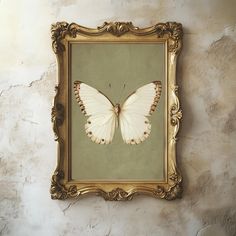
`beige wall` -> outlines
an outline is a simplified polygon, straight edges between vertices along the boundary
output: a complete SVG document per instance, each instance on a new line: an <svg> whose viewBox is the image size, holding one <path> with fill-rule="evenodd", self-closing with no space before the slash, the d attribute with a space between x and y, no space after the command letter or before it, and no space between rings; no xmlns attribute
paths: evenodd
<svg viewBox="0 0 236 236"><path fill-rule="evenodd" d="M122 0L118 1L108 0L99 1L95 0L51 0L0 0L0 11L1 32L0 41L0 102L1 106L0 125L0 235L22 236L33 235L57 236L62 235L128 236L197 235L218 235L212 232L217 231L219 235L236 235L236 163L235 159L236 153L236 109L235 104L236 76L236 5L234 0L166 1ZM53 134L50 121L50 113L56 80L56 69L55 58L50 45L50 24L62 20L70 22L74 21L86 26L93 27L100 25L105 21L131 21L140 27L148 26L161 21L178 21L184 25L184 46L178 66L178 77L184 118L178 148L180 165L183 173L185 189L183 199L172 202L162 201L140 196L129 202L107 202L97 197L84 198L78 201L52 201L49 194L50 178L56 163L56 144L53 140Z"/></svg>

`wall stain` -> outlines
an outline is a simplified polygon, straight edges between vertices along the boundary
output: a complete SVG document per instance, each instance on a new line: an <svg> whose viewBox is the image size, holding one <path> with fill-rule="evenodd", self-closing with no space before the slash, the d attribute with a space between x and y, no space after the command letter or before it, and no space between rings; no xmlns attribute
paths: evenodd
<svg viewBox="0 0 236 236"><path fill-rule="evenodd" d="M230 134L234 132L235 132L236 128L236 105L235 108L229 113L225 122L223 126L223 127L222 131L226 134Z"/></svg>
<svg viewBox="0 0 236 236"><path fill-rule="evenodd" d="M188 194L192 196L194 196L195 200L197 198L204 197L202 196L206 195L215 190L215 183L214 179L210 170L209 170L202 172L198 178L197 177L196 184L191 186L190 187L188 190Z"/></svg>
<svg viewBox="0 0 236 236"><path fill-rule="evenodd" d="M236 230L236 208L229 207L217 208L217 206L216 205L216 209L209 209L201 211L201 213L200 217L202 221L204 226L208 225L217 224L221 225L224 229L228 236L235 236Z"/></svg>

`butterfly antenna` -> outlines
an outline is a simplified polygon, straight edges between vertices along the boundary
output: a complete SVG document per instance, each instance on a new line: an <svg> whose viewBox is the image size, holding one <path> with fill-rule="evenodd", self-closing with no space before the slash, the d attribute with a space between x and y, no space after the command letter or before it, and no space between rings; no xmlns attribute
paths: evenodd
<svg viewBox="0 0 236 236"><path fill-rule="evenodd" d="M124 84L123 87L122 91L119 98L119 103L123 102L121 101L123 98L126 86L126 84Z"/></svg>

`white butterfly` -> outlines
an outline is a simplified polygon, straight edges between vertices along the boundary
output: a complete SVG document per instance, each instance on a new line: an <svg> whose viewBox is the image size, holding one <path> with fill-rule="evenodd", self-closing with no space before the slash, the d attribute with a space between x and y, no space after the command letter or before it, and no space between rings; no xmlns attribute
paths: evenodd
<svg viewBox="0 0 236 236"><path fill-rule="evenodd" d="M82 112L85 116L89 116L85 125L85 131L89 138L94 142L98 144L108 144L112 141L116 127L120 126L122 137L125 143L130 144L138 144L144 141L149 135L151 131L151 124L147 117L151 115L154 111L160 98L161 92L161 81L154 81L143 86L138 89L127 98L122 106L119 104L114 105L108 98L99 91L92 87L80 81L74 81L74 91L76 99L80 106Z"/></svg>

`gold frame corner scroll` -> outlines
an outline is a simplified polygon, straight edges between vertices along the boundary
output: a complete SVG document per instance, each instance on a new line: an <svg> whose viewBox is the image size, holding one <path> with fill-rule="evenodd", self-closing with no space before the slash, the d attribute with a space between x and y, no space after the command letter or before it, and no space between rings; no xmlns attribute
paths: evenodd
<svg viewBox="0 0 236 236"><path fill-rule="evenodd" d="M60 199L77 198L83 195L89 194L93 194L101 196L106 200L131 200L136 195L144 194L160 199L173 200L182 196L182 177L176 162L176 146L177 136L182 116L182 112L178 96L178 86L176 80L176 66L177 58L181 49L183 32L181 24L175 22L159 23L150 27L144 28L135 27L131 22L115 22L105 23L95 29L87 28L74 23L58 22L51 26L52 48L57 57L58 65L58 86L56 86L56 93L51 114L55 139L58 143L58 156L56 168L52 176L50 192L52 199ZM105 42L136 41L160 41L164 42L166 46L167 66L166 71L167 77L167 100L166 119L167 127L166 148L167 152L166 177L166 181L154 183L152 182L127 182L123 181L119 182L102 182L96 181L88 183L86 182L75 182L70 179L70 159L68 151L68 99L69 87L68 78L68 65L69 61L68 56L69 46L69 42L75 42L80 40L87 41L97 40L98 41Z"/></svg>

